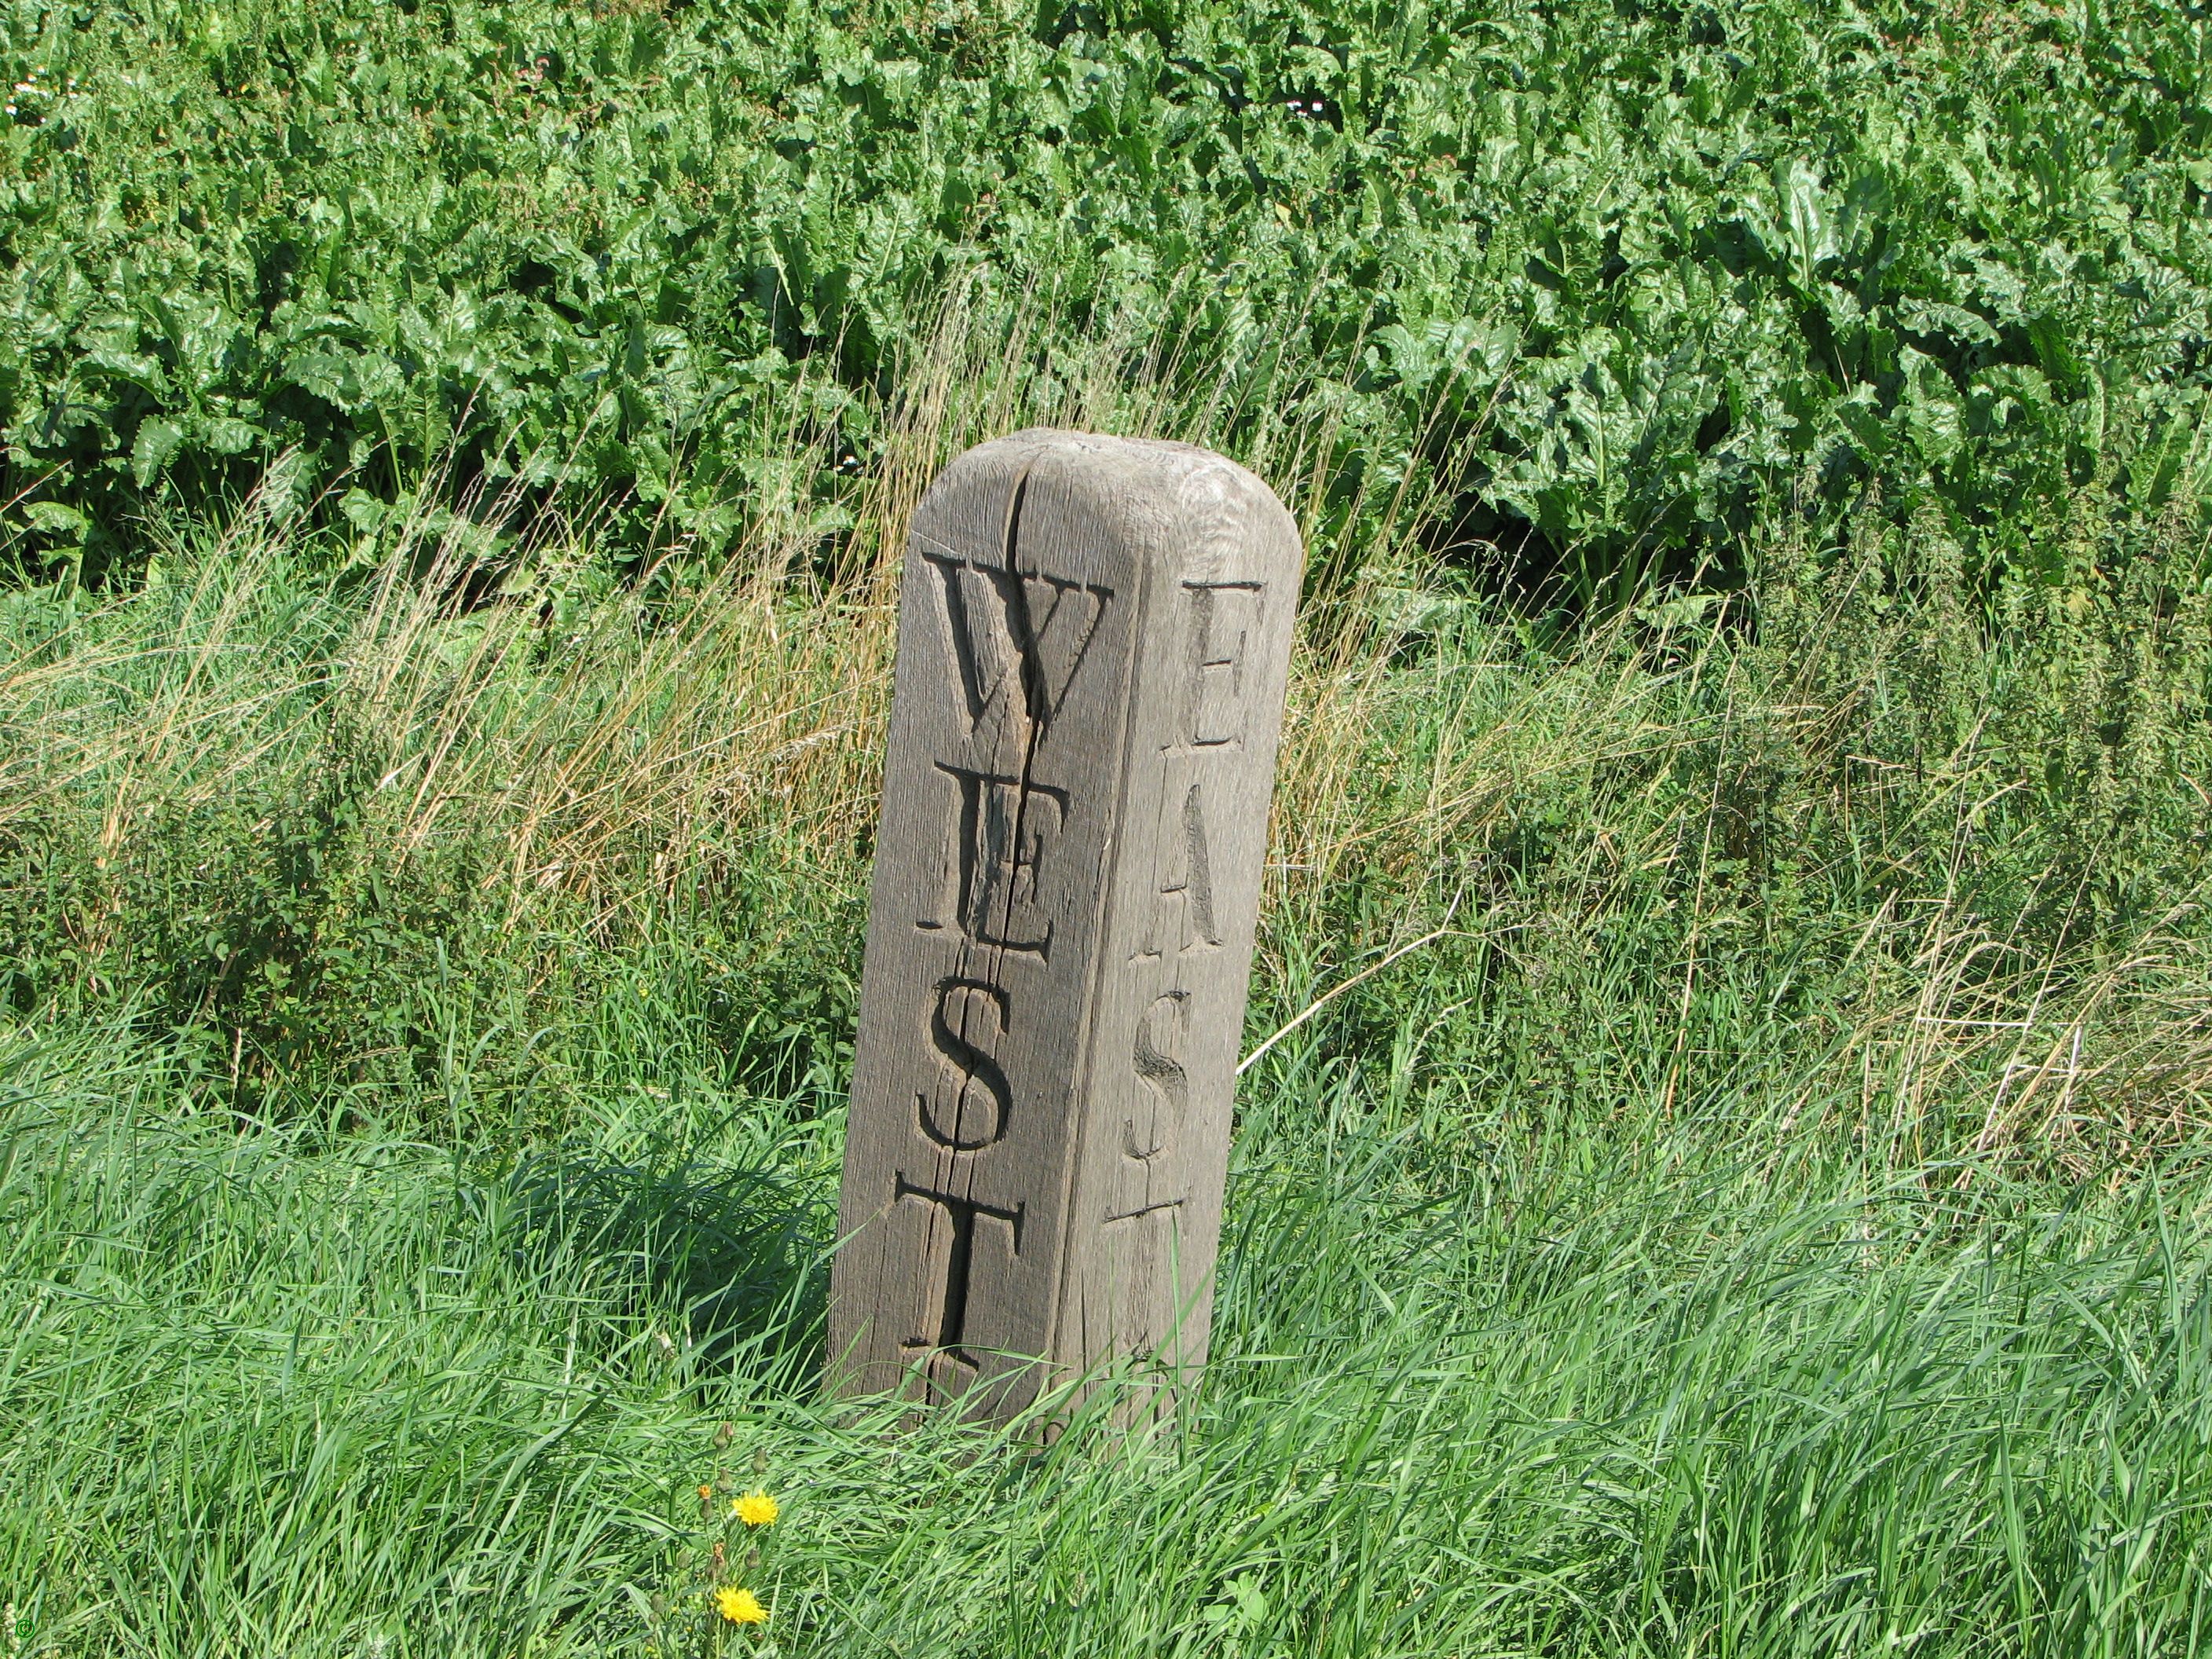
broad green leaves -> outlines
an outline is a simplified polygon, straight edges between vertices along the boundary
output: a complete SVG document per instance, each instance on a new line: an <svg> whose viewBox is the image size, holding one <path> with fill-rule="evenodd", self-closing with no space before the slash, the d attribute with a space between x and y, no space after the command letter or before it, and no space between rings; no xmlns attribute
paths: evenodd
<svg viewBox="0 0 2212 1659"><path fill-rule="evenodd" d="M2155 496L2191 461L2212 319L2212 118L2201 28L2177 9L2138 0L2079 15L1805 0L1670 9L1592 0L1407 6L1225 0L856 17L824 0L769 8L714 0L680 9L255 0L210 14L154 0L77 24L26 4L0 20L0 57L24 92L0 139L0 434L23 562L130 556L148 503L241 490L278 454L297 454L318 500L398 499L438 471L523 487L517 509L592 505L618 559L674 542L711 553L739 531L773 433L821 444L824 508L914 368L949 283L984 314L1031 318L1014 373L1050 373L1133 319L1170 346L1174 374L1242 388L1212 441L1236 448L1260 411L1336 434L1322 477L1413 479L1521 544L1530 529L1581 586L1719 558L1772 501L1841 516L1875 484L1890 512L1941 512L1980 567L2037 565L2039 526L2093 478ZM1332 554L1367 546L1396 488L1317 523Z"/></svg>

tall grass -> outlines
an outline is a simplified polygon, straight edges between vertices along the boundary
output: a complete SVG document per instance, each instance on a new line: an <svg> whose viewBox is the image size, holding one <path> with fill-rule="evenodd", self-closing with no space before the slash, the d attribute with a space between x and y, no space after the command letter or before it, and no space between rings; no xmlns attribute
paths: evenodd
<svg viewBox="0 0 2212 1659"><path fill-rule="evenodd" d="M2205 921L2208 617L2191 510L2077 527L2070 580L2020 594L1971 592L1939 529L1828 548L1769 526L1742 594L1654 601L1566 638L1484 596L1479 570L1418 562L1433 503L1398 502L1389 543L1325 580L1302 636L1276 808L1212 1370L1171 1437L1133 1446L1083 1420L1051 1444L827 1407L812 1387L900 544L921 484L965 443L1039 418L1206 440L1242 408L1237 384L1166 397L1168 354L1137 329L1047 382L954 311L848 520L824 521L793 467L763 477L753 530L726 568L605 576L585 525L489 562L496 501L312 550L276 505L167 527L143 591L18 590L0 601L0 1291L15 1316L0 1372L0 1642L50 1653L675 1653L701 1641L699 1482L759 1450L787 1510L744 1573L773 1610L765 1641L784 1653L2178 1653L2197 1647L2212 1603L2203 1130L2212 1062ZM1324 435L1235 418L1250 459L1311 523Z"/></svg>
<svg viewBox="0 0 2212 1659"><path fill-rule="evenodd" d="M25 1650L70 1653L690 1651L701 1543L694 1484L712 1478L717 1421L736 1425L735 1465L758 1452L786 1512L747 1577L769 1605L777 1651L835 1653L2184 1653L2207 1619L2212 1310L2203 1214L2160 1178L2120 1194L1990 1173L1961 1194L1943 1167L1880 1176L1833 1139L1725 1112L1671 1125L1649 1108L1621 1135L1528 1141L1508 1113L1455 1125L1498 1145L1477 1181L1435 1182L1374 1091L1303 1066L1247 1100L1212 1371L1174 1437L1139 1449L1079 1425L1042 1455L937 1421L902 1433L886 1414L833 1413L809 1388L804 1261L787 1255L831 1192L831 1123L792 1128L728 1098L612 1099L574 1122L558 1166L367 1134L322 1141L307 1124L249 1133L189 1106L170 1066L102 1032L70 1046L9 1045L5 1280L17 1310L0 1376L6 1436L0 1563Z"/></svg>

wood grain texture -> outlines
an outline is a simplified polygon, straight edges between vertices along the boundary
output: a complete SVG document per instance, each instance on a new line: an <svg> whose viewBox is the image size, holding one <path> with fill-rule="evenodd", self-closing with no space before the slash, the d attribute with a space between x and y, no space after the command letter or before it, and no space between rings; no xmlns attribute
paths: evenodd
<svg viewBox="0 0 2212 1659"><path fill-rule="evenodd" d="M1125 1354L1158 1361L1169 1377L1204 1358L1231 1115L1302 553L1292 522L1264 484L1224 459L1190 447L1036 429L978 447L951 464L919 505L902 580L899 645L872 897L831 1306L831 1383L841 1390L959 1399L978 1418L1009 1416L1044 1386Z"/></svg>

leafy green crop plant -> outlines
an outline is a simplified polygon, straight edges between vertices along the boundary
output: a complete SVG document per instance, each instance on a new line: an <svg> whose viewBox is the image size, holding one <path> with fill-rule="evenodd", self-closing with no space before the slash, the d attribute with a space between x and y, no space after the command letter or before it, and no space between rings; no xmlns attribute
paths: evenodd
<svg viewBox="0 0 2212 1659"><path fill-rule="evenodd" d="M1784 498L1832 522L1876 483L1896 523L1935 512L1972 573L2056 576L2050 532L2082 490L2150 507L2202 467L2212 127L2202 34L2186 10L2142 0L2077 8L1884 3L1323 3L851 6L459 4L143 4L76 15L24 0L0 19L0 64L20 88L0 134L0 487L21 570L137 571L152 507L234 500L258 482L288 506L364 527L489 489L526 523L548 512L603 514L602 552L619 569L674 554L714 560L742 540L786 435L805 436L807 506L826 557L848 536L853 480L875 465L945 294L1001 319L1042 306L1000 374L1048 379L1127 319L1177 379L1235 387L1212 438L1243 457L1273 419L1327 433L1315 538L1334 566L1367 545L1407 489L1451 501L1436 534L1577 607L1618 604L1661 576L1740 580L1746 530Z"/></svg>

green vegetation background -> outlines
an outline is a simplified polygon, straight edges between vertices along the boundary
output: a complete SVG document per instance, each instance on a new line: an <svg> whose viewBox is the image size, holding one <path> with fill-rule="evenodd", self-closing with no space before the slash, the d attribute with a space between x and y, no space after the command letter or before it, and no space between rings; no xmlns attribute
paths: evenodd
<svg viewBox="0 0 2212 1659"><path fill-rule="evenodd" d="M850 525L849 475L877 463L899 363L949 283L998 312L1029 300L1040 368L1124 328L1174 344L1164 377L1186 386L1235 365L1249 390L1221 434L1234 447L1267 404L1328 430L1311 529L1327 556L1364 548L1405 487L1446 495L1437 537L1498 540L1595 591L1656 569L1741 566L1740 539L1777 483L1810 480L1804 507L1832 520L1875 483L1893 516L1934 507L1976 568L2048 572L2050 518L2081 489L2156 500L2195 454L2212 282L2202 18L2149 0L2023 5L1559 0L1535 5L1322 3L782 4L139 3L76 8L14 0L0 39L14 112L0 126L0 417L7 509L26 566L143 558L134 516L149 501L222 500L283 458L282 489L365 527L413 496L435 459L529 503L598 512L610 557L726 550L742 532L778 432L797 419L832 458L812 492L827 545Z"/></svg>
<svg viewBox="0 0 2212 1659"><path fill-rule="evenodd" d="M2202 429L2212 29L2186 7L1785 4L1048 9L315 4L11 8L0 27L15 90L0 175L9 579L0 635L0 1652L76 1655L475 1654L2178 1655L2212 1650L2212 604ZM1246 1048L1280 1035L1242 1083L1213 1362L1170 1437L1133 1446L1085 1418L1050 1444L826 1407L814 1390L900 544L917 490L967 443L1037 421L1194 439L1237 454L1285 495L1313 549ZM710 1583L754 1588L771 1613L757 1637L705 1616ZM760 1479L783 1500L774 1528L745 1536L720 1507Z"/></svg>

